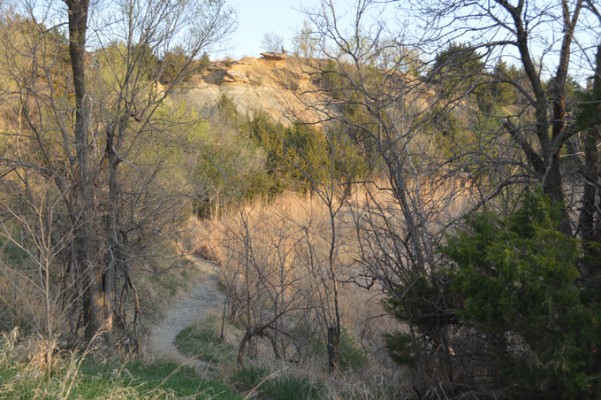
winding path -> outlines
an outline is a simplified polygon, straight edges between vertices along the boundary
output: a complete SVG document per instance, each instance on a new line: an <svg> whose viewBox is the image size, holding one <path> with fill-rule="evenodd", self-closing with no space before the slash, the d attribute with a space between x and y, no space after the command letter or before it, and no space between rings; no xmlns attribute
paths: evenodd
<svg viewBox="0 0 601 400"><path fill-rule="evenodd" d="M172 303L164 309L161 319L151 330L148 340L148 351L154 358L167 359L180 363L193 366L198 369L208 366L204 361L188 357L179 352L175 345L175 338L180 332L197 320L201 320L212 314L219 313L225 299L224 295L219 289L219 277L214 264L198 257L190 256L189 260L193 262L202 278L190 288L176 297Z"/></svg>

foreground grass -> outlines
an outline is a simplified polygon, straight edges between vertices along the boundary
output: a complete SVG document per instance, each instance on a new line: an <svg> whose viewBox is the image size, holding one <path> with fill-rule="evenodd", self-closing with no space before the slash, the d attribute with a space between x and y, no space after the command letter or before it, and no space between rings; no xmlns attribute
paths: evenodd
<svg viewBox="0 0 601 400"><path fill-rule="evenodd" d="M219 380L208 377L200 377L196 371L189 367L184 367L170 361L159 361L151 363L147 363L140 361L129 361L117 369L108 364L99 367L93 360L88 360L82 367L83 376L95 376L102 380L114 375L117 370L119 378L123 384L129 387L134 387L141 391L142 398L146 398L144 391L151 394L158 390L163 391L162 396L168 393L169 397L178 398L184 396L194 396L198 399L237 400L242 398L239 394ZM97 398L92 396L87 398Z"/></svg>
<svg viewBox="0 0 601 400"><path fill-rule="evenodd" d="M176 339L176 345L181 352L191 357L195 357L214 363L216 374L219 378L250 398L273 400L340 400L405 400L409 397L406 392L402 392L389 381L383 377L377 369L369 369L367 352L351 336L344 332L340 346L341 366L340 374L334 377L328 377L326 369L326 356L320 343L316 342L315 357L317 364L309 360L301 365L286 364L279 362L260 362L249 360L246 366L238 366L236 360L236 346L232 345L240 334L234 325L226 324L226 337L231 337L227 342L219 339L220 323L213 316L192 325L180 333Z"/></svg>
<svg viewBox="0 0 601 400"><path fill-rule="evenodd" d="M56 356L52 369L48 369L43 357L25 356L23 347L6 338L0 340L0 399L122 399L173 399L183 397L201 399L238 400L242 398L236 391L218 380L207 377L200 377L192 368L180 366L172 362L160 361L148 363L137 360L123 361L114 360L110 361L73 354L61 357Z"/></svg>

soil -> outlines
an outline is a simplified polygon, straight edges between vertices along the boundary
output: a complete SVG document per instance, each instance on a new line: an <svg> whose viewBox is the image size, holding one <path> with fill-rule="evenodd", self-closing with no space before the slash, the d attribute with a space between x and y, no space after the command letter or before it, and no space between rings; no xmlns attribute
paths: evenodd
<svg viewBox="0 0 601 400"><path fill-rule="evenodd" d="M219 289L219 277L215 265L208 261L194 256L188 257L198 271L200 278L190 288L178 295L170 305L165 308L159 321L151 330L148 340L148 353L153 357L159 359L166 359L201 369L206 368L208 363L186 356L179 352L175 344L176 335L196 321L204 319L208 316L218 314L223 306L225 296Z"/></svg>

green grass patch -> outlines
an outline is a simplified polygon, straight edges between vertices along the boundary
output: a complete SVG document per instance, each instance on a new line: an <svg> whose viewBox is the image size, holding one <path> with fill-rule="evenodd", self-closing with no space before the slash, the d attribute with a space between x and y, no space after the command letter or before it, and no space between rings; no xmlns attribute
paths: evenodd
<svg viewBox="0 0 601 400"><path fill-rule="evenodd" d="M342 329L338 348L339 356L339 362L340 370L344 372L355 371L361 370L366 365L368 357L368 352L362 347L361 343L344 329ZM321 358L327 359L326 342L322 339L314 338L311 340L310 355L317 356ZM325 360L324 364L328 362Z"/></svg>
<svg viewBox="0 0 601 400"><path fill-rule="evenodd" d="M243 367L236 370L231 379L235 386L243 390L250 390L258 386L261 382L269 373L268 368L252 366L246 366L248 367Z"/></svg>
<svg viewBox="0 0 601 400"><path fill-rule="evenodd" d="M234 346L223 342L215 333L215 318L209 318L205 320L196 322L192 325L180 332L176 338L176 345L179 351L186 355L198 358L208 362L221 363L234 362L235 358L235 350Z"/></svg>
<svg viewBox="0 0 601 400"><path fill-rule="evenodd" d="M50 399L142 399L166 399L175 398L175 392L159 385L149 385L132 375L124 373L124 369L112 368L107 365L97 361L89 360L80 365L80 358L68 358L60 361L53 369L50 377L46 376L46 371L42 366L38 366L27 363L14 361L2 362L0 366L0 399L21 399L25 400ZM88 363L97 365L94 373L83 366Z"/></svg>
<svg viewBox="0 0 601 400"><path fill-rule="evenodd" d="M356 370L360 370L366 365L368 354L358 341L345 330L342 330L339 348L340 369L343 371Z"/></svg>
<svg viewBox="0 0 601 400"><path fill-rule="evenodd" d="M258 390L262 393L266 394L273 400L308 400L319 399L323 397L324 390L322 386L310 382L306 377L284 376L267 382Z"/></svg>
<svg viewBox="0 0 601 400"><path fill-rule="evenodd" d="M242 400L240 394L221 381L212 378L200 377L192 368L180 366L172 362L160 361L149 363L138 361L102 360L91 357L84 359L79 355L66 355L55 358L56 362L49 377L43 363L28 362L24 360L14 342L0 338L0 399L46 400L51 399L112 399L116 400L161 399L173 399L184 397L200 399L233 400Z"/></svg>
<svg viewBox="0 0 601 400"><path fill-rule="evenodd" d="M241 390L248 391L255 389L262 395L271 400L309 400L322 398L324 391L322 386L310 382L307 378L290 375L275 377L268 377L269 373L268 369L263 367L249 366L238 369L232 376L232 384Z"/></svg>
<svg viewBox="0 0 601 400"><path fill-rule="evenodd" d="M141 361L130 361L119 367L108 364L101 368L92 360L88 360L82 367L82 372L88 376L96 376L102 379L107 376L114 375L116 370L122 378L124 383L130 386L138 386L141 390L150 391L160 389L176 397L196 395L196 399L209 399L234 400L241 399L240 395L230 387L218 380L201 377L190 367L183 367L175 363L166 361L159 361L151 363L145 363Z"/></svg>

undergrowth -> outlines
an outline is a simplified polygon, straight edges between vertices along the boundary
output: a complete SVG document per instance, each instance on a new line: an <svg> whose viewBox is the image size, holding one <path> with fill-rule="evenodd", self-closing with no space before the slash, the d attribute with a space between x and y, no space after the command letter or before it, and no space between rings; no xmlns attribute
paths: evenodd
<svg viewBox="0 0 601 400"><path fill-rule="evenodd" d="M339 365L340 370L344 372L358 371L366 367L368 358L368 351L362 347L360 342L355 339L346 329L341 329L340 342L338 347ZM327 350L325 341L321 338L314 338L311 342L311 346L309 350L309 356L325 359L327 356Z"/></svg>
<svg viewBox="0 0 601 400"><path fill-rule="evenodd" d="M221 340L217 333L216 320L213 316L196 322L181 332L176 339L176 345L180 352L186 355L198 358L202 360L219 364L223 370L235 371L228 379L234 387L248 393L258 393L272 400L307 400L323 398L323 388L319 385L311 382L308 378L291 375L270 374L269 368L256 366L240 367L236 366L236 348L232 345Z"/></svg>
<svg viewBox="0 0 601 400"><path fill-rule="evenodd" d="M249 398L256 398L274 400L309 400L326 399L377 400L402 398L397 396L393 385L376 384L367 379L365 383L355 382L351 376L357 378L368 365L366 352L352 336L345 332L342 336L340 348L341 362L341 374L331 379L323 380L327 375L323 368L325 364L325 353L318 357L322 362L314 363L308 360L301 366L287 366L280 363L252 363L239 367L236 362L236 347L219 338L219 325L213 316L192 325L180 333L176 339L177 348L186 355L214 363L219 366L217 370L220 377ZM235 329L228 325L228 330Z"/></svg>

